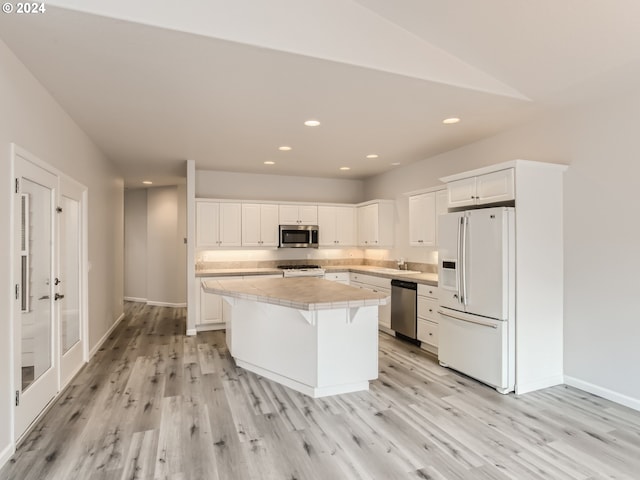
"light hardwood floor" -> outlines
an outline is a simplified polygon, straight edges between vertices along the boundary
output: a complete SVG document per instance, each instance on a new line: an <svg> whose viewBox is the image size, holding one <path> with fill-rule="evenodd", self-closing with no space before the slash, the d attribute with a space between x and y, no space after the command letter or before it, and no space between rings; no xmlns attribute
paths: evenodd
<svg viewBox="0 0 640 480"><path fill-rule="evenodd" d="M315 400L236 367L226 350L223 332L206 332L194 337L185 336L185 311L128 303L126 318L95 357L79 374L19 448L13 459L0 472L0 480L9 479L172 479L239 479L322 479L636 479L640 478L640 413L575 389L562 386L520 396L505 395L439 366L435 360L417 348L380 334L379 379L371 384L370 391Z"/></svg>

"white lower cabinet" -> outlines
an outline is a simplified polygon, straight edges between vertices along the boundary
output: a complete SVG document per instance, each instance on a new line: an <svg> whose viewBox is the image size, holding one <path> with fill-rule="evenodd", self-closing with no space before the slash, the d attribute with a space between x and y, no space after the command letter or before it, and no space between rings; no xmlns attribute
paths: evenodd
<svg viewBox="0 0 640 480"><path fill-rule="evenodd" d="M389 296L391 295L391 281L390 279L356 273L350 273L350 285L362 288L366 288L373 291L383 293ZM388 333L392 333L391 326L391 303L390 301L385 305L380 305L378 314L379 328Z"/></svg>
<svg viewBox="0 0 640 480"><path fill-rule="evenodd" d="M244 276L197 277L196 279L196 327L197 331L202 331L224 329L225 325L222 303L223 301L221 296L216 294L208 293L203 290L203 282L209 280L241 280L244 278L282 278L282 275L277 275Z"/></svg>
<svg viewBox="0 0 640 480"><path fill-rule="evenodd" d="M438 333L439 319L437 311L438 307L438 288L432 286L419 284L417 292L417 337L421 342L422 348L433 353L437 353L438 343Z"/></svg>

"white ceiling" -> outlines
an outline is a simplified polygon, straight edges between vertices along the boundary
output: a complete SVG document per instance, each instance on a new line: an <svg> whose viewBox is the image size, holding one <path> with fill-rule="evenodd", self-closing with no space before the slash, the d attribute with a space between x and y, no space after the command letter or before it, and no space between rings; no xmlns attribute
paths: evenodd
<svg viewBox="0 0 640 480"><path fill-rule="evenodd" d="M599 0L450 0L327 0L320 2L293 0L189 0L144 0L56 0L48 2L45 15L0 15L0 37L96 143L121 168L127 186L138 186L143 178L162 184L173 183L184 174L184 159L194 159L198 169L362 179L389 170L394 161L404 165L494 134L542 110L601 94L640 79L635 73L640 72L640 2L633 0L606 2ZM442 119L453 115L463 119L458 125L442 125ZM304 127L302 121L315 117L323 123L317 128ZM279 152L279 145L291 145L291 152ZM364 158L369 152L381 155L374 160Z"/></svg>

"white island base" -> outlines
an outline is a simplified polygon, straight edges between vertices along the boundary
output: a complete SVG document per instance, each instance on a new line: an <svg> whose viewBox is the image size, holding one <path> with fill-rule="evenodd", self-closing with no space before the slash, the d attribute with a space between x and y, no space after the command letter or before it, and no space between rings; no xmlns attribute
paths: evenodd
<svg viewBox="0 0 640 480"><path fill-rule="evenodd" d="M238 366L314 398L359 391L368 390L370 381L378 377L378 305L311 310L300 310L295 308L239 298L224 296L224 315L228 320L226 325L227 345Z"/></svg>

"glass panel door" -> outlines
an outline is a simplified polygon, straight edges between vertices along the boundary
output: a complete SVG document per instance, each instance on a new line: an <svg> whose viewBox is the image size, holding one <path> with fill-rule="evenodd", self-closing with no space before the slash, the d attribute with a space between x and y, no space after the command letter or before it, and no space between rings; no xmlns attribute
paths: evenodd
<svg viewBox="0 0 640 480"><path fill-rule="evenodd" d="M52 193L49 188L25 178L22 183L21 203L22 207L21 217L23 220L22 233L21 277L23 282L21 303L22 307L21 384L24 393L37 379L52 367L52 280L51 276L52 266L51 238L52 224Z"/></svg>
<svg viewBox="0 0 640 480"><path fill-rule="evenodd" d="M83 252L82 231L82 198L84 188L73 181L64 177L60 179L60 204L61 209L57 217L59 222L59 245L58 274L55 280L55 295L60 325L61 371L61 386L65 385L82 365L84 360L83 329L82 317L83 319L82 276L81 269Z"/></svg>
<svg viewBox="0 0 640 480"><path fill-rule="evenodd" d="M18 188L14 198L14 275L17 293L14 306L14 359L16 386L15 439L19 438L58 391L58 367L56 359L54 292L53 277L55 242L55 203L58 177L16 154L14 164Z"/></svg>

